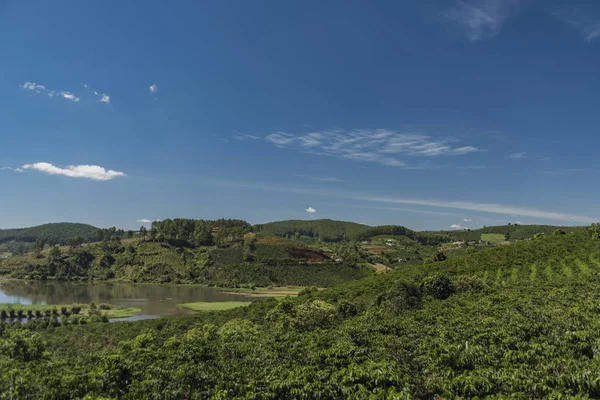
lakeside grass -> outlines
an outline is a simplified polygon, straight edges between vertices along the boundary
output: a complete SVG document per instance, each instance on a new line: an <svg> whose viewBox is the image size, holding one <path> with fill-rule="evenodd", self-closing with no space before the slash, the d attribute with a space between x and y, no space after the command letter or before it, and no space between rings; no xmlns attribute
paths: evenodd
<svg viewBox="0 0 600 400"><path fill-rule="evenodd" d="M240 294L251 297L276 297L293 296L297 296L298 294L304 287L294 286L284 286L280 287L267 288L263 287L254 289L246 288L222 288L222 293L233 294Z"/></svg>
<svg viewBox="0 0 600 400"><path fill-rule="evenodd" d="M249 305L252 302L236 301L227 301L225 302L198 302L186 303L178 304L179 307L185 308L196 311L220 311Z"/></svg>
<svg viewBox="0 0 600 400"><path fill-rule="evenodd" d="M85 316L89 313L90 305L82 304L24 304L4 303L0 305L0 311L4 310L8 312L12 309L16 311L21 310L27 312L28 310L37 311L35 310L43 311L56 309L59 315L61 315L61 309L66 308L70 313L73 306L81 307L80 313L73 315ZM131 307L110 306L113 308L106 310L96 309L109 318L125 318L133 316L141 312L141 308Z"/></svg>

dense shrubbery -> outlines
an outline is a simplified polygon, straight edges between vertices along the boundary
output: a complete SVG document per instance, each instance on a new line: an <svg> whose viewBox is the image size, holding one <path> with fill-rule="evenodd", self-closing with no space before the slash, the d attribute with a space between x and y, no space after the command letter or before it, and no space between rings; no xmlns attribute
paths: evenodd
<svg viewBox="0 0 600 400"><path fill-rule="evenodd" d="M481 251L469 256L453 258L420 268L409 267L319 291L311 290L295 299L255 301L249 307L223 312L131 323L72 325L43 329L0 324L0 390L2 397L98 398L265 398L380 399L491 398L596 398L600 396L599 372L600 314L600 242L585 234L567 234Z"/></svg>

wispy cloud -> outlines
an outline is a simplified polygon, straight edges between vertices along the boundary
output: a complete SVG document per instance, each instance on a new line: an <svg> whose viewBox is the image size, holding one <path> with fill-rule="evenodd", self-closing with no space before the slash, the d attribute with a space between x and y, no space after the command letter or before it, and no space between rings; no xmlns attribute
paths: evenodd
<svg viewBox="0 0 600 400"><path fill-rule="evenodd" d="M586 8L575 8L577 7L564 8L554 12L554 15L563 22L580 32L587 42L591 42L599 38L600 38L600 5L591 3L590 6Z"/></svg>
<svg viewBox="0 0 600 400"><path fill-rule="evenodd" d="M158 88L156 84L151 84L153 85L150 85L148 89L151 94L154 93L156 93L158 90Z"/></svg>
<svg viewBox="0 0 600 400"><path fill-rule="evenodd" d="M241 133L239 133L237 134L232 136L232 139L243 141L252 140L256 140L260 139L260 137L253 135Z"/></svg>
<svg viewBox="0 0 600 400"><path fill-rule="evenodd" d="M309 176L302 174L296 174L293 176L308 180L316 181L320 182L341 183L346 183L350 181L334 177L327 177Z"/></svg>
<svg viewBox="0 0 600 400"><path fill-rule="evenodd" d="M258 190L326 197L340 198L346 200L360 201L374 203L399 204L405 204L416 205L435 208L444 208L465 210L496 214L526 217L535 218L539 220L549 220L568 221L574 223L579 223L588 224L592 222L600 221L600 218L596 218L568 213L550 211L511 205L504 205L493 203L482 203L463 201L438 200L380 197L341 191L320 190L300 188L266 185L258 183L236 182L219 181L214 183L221 186L235 187L239 189Z"/></svg>
<svg viewBox="0 0 600 400"><path fill-rule="evenodd" d="M112 170L108 170L102 167L94 165L71 165L64 168L57 167L47 162L38 162L36 163L23 165L20 169L23 171L28 170L34 170L52 175L61 175L76 178L84 178L103 181L110 180L117 177L122 177L126 176L124 173Z"/></svg>
<svg viewBox="0 0 600 400"><path fill-rule="evenodd" d="M461 25L464 29L469 40L473 41L477 41L487 37L492 37L498 34L515 7L518 6L519 0L459 0L454 7L444 13L445 17Z"/></svg>
<svg viewBox="0 0 600 400"><path fill-rule="evenodd" d="M275 132L265 137L266 141L282 148L287 148L309 153L331 156L366 162L370 162L399 167L410 167L398 156L426 157L449 156L458 156L476 152L481 150L473 146L465 146L455 147L451 145L449 140L436 140L426 135L409 133L402 133L385 129L380 129L370 130L355 130L348 132L340 130L328 130L295 135L283 132Z"/></svg>
<svg viewBox="0 0 600 400"><path fill-rule="evenodd" d="M513 153L508 156L508 158L515 159L522 159L527 157L527 153L525 152L520 152L518 153Z"/></svg>
<svg viewBox="0 0 600 400"><path fill-rule="evenodd" d="M590 217L549 211L509 205L504 205L492 203L479 203L464 201L451 201L429 200L413 199L391 198L363 197L363 200L387 203L396 204L416 204L425 206L436 207L451 208L483 212L516 216L523 216L554 220L568 221L580 223L590 223L595 221L596 219Z"/></svg>
<svg viewBox="0 0 600 400"><path fill-rule="evenodd" d="M3 167L1 168L0 169L0 170L4 170L18 172L23 172L25 171L21 168L4 167Z"/></svg>
<svg viewBox="0 0 600 400"><path fill-rule="evenodd" d="M57 91L48 89L46 86L38 84L34 82L27 82L18 86L27 91L34 91L39 94L45 94L52 98L56 96L61 97L74 102L79 102L80 98L76 96L72 93L65 91Z"/></svg>
<svg viewBox="0 0 600 400"><path fill-rule="evenodd" d="M465 230L469 228L460 224L453 224L449 227L452 229L459 230Z"/></svg>
<svg viewBox="0 0 600 400"><path fill-rule="evenodd" d="M80 102L82 98L74 93L68 91L54 90L50 89L43 85L38 84L34 82L27 82L18 86L27 91L33 91L39 94L44 94L51 98L57 97L72 101L73 102ZM91 100L95 98L99 98L98 103L110 104L110 96L105 93L100 93L92 89L90 85L84 83L83 86L88 95L84 99Z"/></svg>
<svg viewBox="0 0 600 400"><path fill-rule="evenodd" d="M308 207L305 211L309 213L315 213L316 211L317 210L312 207Z"/></svg>
<svg viewBox="0 0 600 400"><path fill-rule="evenodd" d="M472 219L470 218L465 218L464 217L463 222L472 222Z"/></svg>
<svg viewBox="0 0 600 400"><path fill-rule="evenodd" d="M470 166L457 166L456 169L461 170L466 170L464 171L471 170L478 170L485 169L489 168L487 166L479 165L474 165Z"/></svg>

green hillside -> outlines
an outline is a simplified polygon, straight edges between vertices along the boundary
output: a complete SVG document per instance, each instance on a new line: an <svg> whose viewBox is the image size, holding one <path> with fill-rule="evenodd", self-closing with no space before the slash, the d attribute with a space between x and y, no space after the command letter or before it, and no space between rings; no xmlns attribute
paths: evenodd
<svg viewBox="0 0 600 400"><path fill-rule="evenodd" d="M544 237L481 251L416 268L412 267L338 285L321 291L308 290L294 299L255 301L247 307L218 312L131 323L74 325L70 324L47 329L44 321L1 326L0 357L5 373L0 375L0 389L15 398L39 397L41 393L64 398L140 398L152 392L167 398L309 398L330 399L545 398L599 398L600 342L600 241L583 231L571 234Z"/></svg>
<svg viewBox="0 0 600 400"><path fill-rule="evenodd" d="M325 242L336 242L352 240L362 241L363 240L368 240L373 237L383 235L400 235L425 244L437 244L448 239L442 234L437 235L433 234L423 235L417 232L402 226L395 225L377 226L374 227L357 223L324 219L318 220L291 220L267 223L253 226L255 232L265 233L265 234L298 239L305 237L311 238Z"/></svg>
<svg viewBox="0 0 600 400"><path fill-rule="evenodd" d="M356 238L360 234L369 229L369 226L352 222L338 221L327 219L321 219L317 220L288 220L255 225L254 231L270 235L294 237L297 234L301 236L306 236L328 242L346 240L350 238Z"/></svg>
<svg viewBox="0 0 600 400"><path fill-rule="evenodd" d="M374 270L358 263L336 263L329 256L294 242L274 237L249 236L240 244L236 239L222 240L218 244L192 245L181 239L159 241L139 238L123 240L115 239L76 246L53 247L0 259L0 273L14 278L40 280L50 279L84 281L88 280L160 283L193 283L224 287L253 286L312 286L327 287L350 280L363 278L373 274Z"/></svg>
<svg viewBox="0 0 600 400"><path fill-rule="evenodd" d="M63 223L50 223L33 227L16 229L0 229L0 244L11 241L24 242L34 242L39 241L50 242L60 244L65 244L69 238L80 236L86 241L91 241L95 239L95 234L98 228L90 225L78 223Z"/></svg>
<svg viewBox="0 0 600 400"><path fill-rule="evenodd" d="M570 227L546 225L532 225L510 224L512 225L493 226L470 230L433 231L421 232L422 235L435 237L446 236L451 241L455 241L459 240L468 241L487 240L481 235L491 234L495 234L504 236L508 235L509 240L523 240L532 238L535 234L540 233L547 235L552 235L555 231L560 230L566 233L584 231L586 227Z"/></svg>

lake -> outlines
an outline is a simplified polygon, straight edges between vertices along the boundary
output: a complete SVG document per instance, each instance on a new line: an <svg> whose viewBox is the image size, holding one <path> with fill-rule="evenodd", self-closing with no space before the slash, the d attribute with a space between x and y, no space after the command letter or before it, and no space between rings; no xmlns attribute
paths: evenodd
<svg viewBox="0 0 600 400"><path fill-rule="evenodd" d="M228 294L213 288L198 286L121 283L82 283L55 281L30 281L9 280L0 282L0 304L71 304L76 303L91 304L108 303L114 305L141 308L141 313L129 318L122 318L117 321L136 320L154 318L162 316L176 315L193 313L194 312L178 307L177 304L195 302L252 301L250 297L237 294Z"/></svg>

